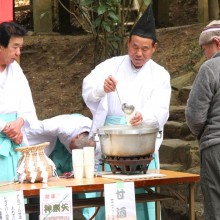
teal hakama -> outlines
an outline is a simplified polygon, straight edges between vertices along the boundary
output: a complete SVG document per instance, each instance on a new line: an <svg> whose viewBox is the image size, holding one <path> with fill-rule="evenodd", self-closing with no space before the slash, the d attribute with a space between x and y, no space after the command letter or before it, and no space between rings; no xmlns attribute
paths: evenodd
<svg viewBox="0 0 220 220"><path fill-rule="evenodd" d="M156 218L156 214L155 202L149 202L145 203L136 203L136 212L137 220L155 220ZM125 117L106 116L108 117L107 118L105 124L106 125L125 124L126 124L126 120ZM154 159L150 162L148 169L157 169L159 166L158 161L158 155L156 154L154 154L152 155ZM95 220L101 220L105 219L105 207L100 207L100 209L96 217L95 216ZM135 192L136 194L141 193L148 193L144 190L146 189L139 188L141 189L135 189ZM107 171L111 171L111 169L109 165L107 164L104 165L104 170ZM101 166L100 164L98 170L100 171L102 170ZM153 190L155 189L153 188L152 188ZM97 195L100 196L100 195L101 194Z"/></svg>
<svg viewBox="0 0 220 220"><path fill-rule="evenodd" d="M19 152L15 151L16 148L20 146L21 145L16 145L13 141L2 132L0 132L0 163L3 168L0 173L0 181L12 181L17 180L17 171L16 173L17 165L21 155ZM12 121L15 121L17 118L16 114L0 114L0 119L8 123Z"/></svg>
<svg viewBox="0 0 220 220"><path fill-rule="evenodd" d="M56 167L56 171L59 177L62 173L68 172L71 172L73 168L72 165L72 156L65 147L60 141L61 140L57 139L55 147L53 151L50 155L49 157L54 163Z"/></svg>

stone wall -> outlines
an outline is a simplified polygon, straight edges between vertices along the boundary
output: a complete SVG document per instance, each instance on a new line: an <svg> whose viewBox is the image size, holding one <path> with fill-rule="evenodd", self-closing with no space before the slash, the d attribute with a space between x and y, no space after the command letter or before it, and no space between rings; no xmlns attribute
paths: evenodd
<svg viewBox="0 0 220 220"><path fill-rule="evenodd" d="M188 172L192 173L199 174L200 170L200 164L199 157L198 144L196 138L191 133L186 123L185 118L185 108L191 87L192 86L183 86L187 82L192 83L194 79L200 65L204 60L204 58L200 58L202 59L195 65L195 72L191 72L187 74L182 75L171 80L172 87L175 92L172 97L170 111L170 116L168 121L164 129L164 140L161 146L160 151L160 155L161 169L166 169L178 171ZM177 200L170 200L162 202L162 220L168 220L172 219L177 220L188 220L188 206L183 201ZM203 201L203 197L201 192L200 183L197 183L195 193L195 206L196 220L204 220ZM184 186L178 186L178 190L184 197L188 197L188 189ZM171 189L177 190L177 186L172 186ZM167 190L164 190L163 193L167 193Z"/></svg>

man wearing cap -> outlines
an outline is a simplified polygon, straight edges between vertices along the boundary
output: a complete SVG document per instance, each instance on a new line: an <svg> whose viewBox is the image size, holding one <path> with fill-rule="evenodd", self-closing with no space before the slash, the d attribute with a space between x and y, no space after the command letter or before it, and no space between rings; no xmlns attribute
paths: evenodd
<svg viewBox="0 0 220 220"><path fill-rule="evenodd" d="M103 125L126 124L125 115L122 109L122 103L128 103L135 107L135 114L130 121L131 126L148 125L159 128L162 132L165 122L166 124L169 114L169 107L171 91L170 80L170 75L166 70L151 59L152 55L156 51L157 41L155 27L155 23L151 3L131 31L128 41L128 55L114 57L103 62L94 68L89 75L84 78L82 92L83 97L86 104L92 113L93 117L93 123L90 135L97 133L97 129ZM142 204L137 204L137 219L155 219L155 211L154 203L146 203ZM159 169L158 151L163 137L157 139L154 156L155 160L151 161L149 169ZM104 215L102 217L95 219L104 219ZM154 207L152 208L147 207L147 205Z"/></svg>
<svg viewBox="0 0 220 220"><path fill-rule="evenodd" d="M207 60L202 64L196 77L193 83L191 91L189 95L185 112L186 116L186 121L192 133L197 136L199 146L201 162L201 167L200 171L202 192L204 197L205 219L208 220L220 220L220 186L219 182L220 176L220 106L220 20L213 21L204 28L199 38L199 44L203 50Z"/></svg>

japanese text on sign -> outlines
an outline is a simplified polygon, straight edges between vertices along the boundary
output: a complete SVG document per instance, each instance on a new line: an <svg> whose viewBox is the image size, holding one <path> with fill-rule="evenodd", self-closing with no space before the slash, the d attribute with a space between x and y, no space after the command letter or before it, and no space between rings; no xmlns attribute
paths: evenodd
<svg viewBox="0 0 220 220"><path fill-rule="evenodd" d="M118 183L106 184L104 186L105 200L106 220L114 220L118 219L125 220L136 220L136 207L135 202L134 183L132 182L126 182L122 183Z"/></svg>
<svg viewBox="0 0 220 220"><path fill-rule="evenodd" d="M66 187L64 188L57 188L41 189L40 192L40 213L41 219L51 220L60 219L70 220L73 219L72 204L72 191L70 187Z"/></svg>

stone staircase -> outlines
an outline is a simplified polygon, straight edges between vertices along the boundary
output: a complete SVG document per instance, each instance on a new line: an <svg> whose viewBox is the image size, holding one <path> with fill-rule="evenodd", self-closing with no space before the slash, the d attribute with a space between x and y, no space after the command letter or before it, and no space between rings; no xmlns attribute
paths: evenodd
<svg viewBox="0 0 220 220"><path fill-rule="evenodd" d="M160 150L160 154L161 168L166 169L172 169L182 171L186 171L191 168L199 166L199 157L198 144L196 138L190 131L186 123L185 116L185 109L188 97L191 89L191 85L184 85L184 83L191 84L195 76L195 73L189 73L171 80L172 89L172 93L170 111L170 116L164 128L164 140L161 146Z"/></svg>
<svg viewBox="0 0 220 220"><path fill-rule="evenodd" d="M191 89L191 85L194 79L195 75L194 73L189 73L182 76L175 78L171 80L172 90L172 94L170 110L170 116L164 128L164 139L161 146L159 151L160 157L160 165L161 169L166 169L170 170L187 172L199 174L200 168L200 163L198 145L197 141L195 137L190 131L186 123L185 116L185 109L188 97ZM162 202L162 214L163 220L171 220L170 215L174 219L188 220L187 205L182 202L178 200L174 200L174 202L166 201ZM196 220L204 220L203 198L201 192L200 183L197 183L195 193L195 210ZM182 195L188 196L186 188L182 187L180 190ZM166 190L163 192L166 193Z"/></svg>
<svg viewBox="0 0 220 220"><path fill-rule="evenodd" d="M182 171L186 171L191 168L199 165L199 158L198 145L197 141L190 131L185 121L185 105L179 106L170 106L170 116L169 120L166 124L164 130L164 140L161 146L160 150L160 154L161 168Z"/></svg>

